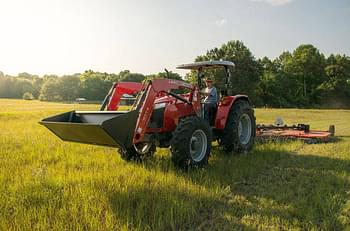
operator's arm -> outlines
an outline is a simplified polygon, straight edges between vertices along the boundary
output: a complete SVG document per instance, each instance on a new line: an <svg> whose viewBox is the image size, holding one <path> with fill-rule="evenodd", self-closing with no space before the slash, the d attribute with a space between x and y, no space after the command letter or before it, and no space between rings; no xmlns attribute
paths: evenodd
<svg viewBox="0 0 350 231"><path fill-rule="evenodd" d="M214 98L215 100L216 102L218 98L217 91L217 90L214 86L211 92L210 91L210 96Z"/></svg>
<svg viewBox="0 0 350 231"><path fill-rule="evenodd" d="M217 98L217 91L215 87L214 86L210 89L208 89L208 92L207 90L206 95L210 97Z"/></svg>

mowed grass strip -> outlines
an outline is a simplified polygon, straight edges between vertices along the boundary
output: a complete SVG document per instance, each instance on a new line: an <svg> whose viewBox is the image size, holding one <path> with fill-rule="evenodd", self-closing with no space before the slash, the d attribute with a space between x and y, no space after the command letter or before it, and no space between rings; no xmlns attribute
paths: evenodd
<svg viewBox="0 0 350 231"><path fill-rule="evenodd" d="M0 230L191 230L344 230L350 227L350 110L256 109L257 123L273 123L276 116L282 116L287 124L302 122L311 124L313 129L328 129L329 124L335 124L337 134L341 136L339 142L325 144L307 145L297 141L283 144L276 143L258 144L252 152L244 155L225 156L215 142L209 166L203 169L195 169L184 172L172 167L169 149L159 149L154 157L141 164L124 162L115 149L67 142L63 142L38 123L42 118L70 110L98 110L99 105L66 104L0 99Z"/></svg>

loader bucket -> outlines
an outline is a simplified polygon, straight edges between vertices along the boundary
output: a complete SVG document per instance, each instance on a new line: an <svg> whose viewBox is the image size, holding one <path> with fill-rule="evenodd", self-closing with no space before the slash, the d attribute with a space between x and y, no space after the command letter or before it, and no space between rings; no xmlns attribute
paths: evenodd
<svg viewBox="0 0 350 231"><path fill-rule="evenodd" d="M119 111L72 111L46 118L39 122L64 141L69 141L99 145L124 148L128 148L132 146L132 141L138 115L138 111L121 112Z"/></svg>

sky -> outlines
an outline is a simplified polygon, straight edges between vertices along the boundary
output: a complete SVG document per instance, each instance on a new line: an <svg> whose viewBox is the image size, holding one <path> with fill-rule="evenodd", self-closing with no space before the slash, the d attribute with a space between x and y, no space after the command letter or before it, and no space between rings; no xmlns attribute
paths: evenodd
<svg viewBox="0 0 350 231"><path fill-rule="evenodd" d="M79 73L89 69L102 72L117 73L124 70L146 74L161 72L165 68L176 72L175 65L192 62L199 55L205 54L207 50L220 46L230 40L241 40L252 52L256 58L267 56L273 59L286 50L293 51L299 44L313 44L327 56L332 53L350 55L350 0L193 0L35 0L0 0L0 71L13 75L22 72L40 75L49 74L68 74Z"/></svg>

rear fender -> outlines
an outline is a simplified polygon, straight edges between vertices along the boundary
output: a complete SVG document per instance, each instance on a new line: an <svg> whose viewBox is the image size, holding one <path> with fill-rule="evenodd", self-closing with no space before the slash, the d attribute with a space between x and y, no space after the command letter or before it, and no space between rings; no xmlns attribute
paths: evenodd
<svg viewBox="0 0 350 231"><path fill-rule="evenodd" d="M215 124L215 128L218 129L224 129L226 125L227 120L230 110L234 104L236 102L239 100L244 100L249 102L249 100L248 96L244 95L237 95L233 96L226 96L221 99L219 103L216 115Z"/></svg>

